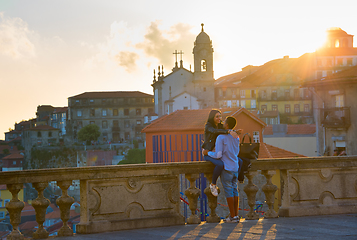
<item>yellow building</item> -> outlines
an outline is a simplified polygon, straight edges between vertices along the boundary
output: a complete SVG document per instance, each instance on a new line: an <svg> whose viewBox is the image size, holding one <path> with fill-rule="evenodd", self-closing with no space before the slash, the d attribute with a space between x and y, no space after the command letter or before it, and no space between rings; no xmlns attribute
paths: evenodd
<svg viewBox="0 0 357 240"><path fill-rule="evenodd" d="M219 107L226 107L241 106L251 110L257 110L257 114L267 124L292 123L313 123L312 104L311 92L306 88L300 88L301 80L311 76L313 72L310 67L314 57L310 54L306 54L300 57L291 59L287 55L282 59L273 60L259 67L253 66L247 66L240 72L222 77L218 79L215 85L216 93L216 101Z"/></svg>
<svg viewBox="0 0 357 240"><path fill-rule="evenodd" d="M12 195L10 191L8 189L7 191L6 185L0 185L0 221L4 220L7 213L7 211L5 207L6 205L6 203L10 202L11 198L12 200ZM19 191L18 197L22 202L24 198L24 194L23 189Z"/></svg>

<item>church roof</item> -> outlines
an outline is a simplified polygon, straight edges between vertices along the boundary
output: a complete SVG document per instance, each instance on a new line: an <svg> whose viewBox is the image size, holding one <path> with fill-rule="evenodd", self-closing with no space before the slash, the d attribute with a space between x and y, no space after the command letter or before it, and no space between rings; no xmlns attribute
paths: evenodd
<svg viewBox="0 0 357 240"><path fill-rule="evenodd" d="M211 41L209 36L205 33L203 28L204 24L201 24L202 28L201 32L200 32L196 38L196 44L199 43L210 43Z"/></svg>

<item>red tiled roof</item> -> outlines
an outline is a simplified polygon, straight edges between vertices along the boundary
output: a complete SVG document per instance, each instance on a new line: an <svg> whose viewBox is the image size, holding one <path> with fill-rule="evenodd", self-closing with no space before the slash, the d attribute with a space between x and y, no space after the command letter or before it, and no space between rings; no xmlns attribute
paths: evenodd
<svg viewBox="0 0 357 240"><path fill-rule="evenodd" d="M259 156L258 158L283 158L302 157L306 157L306 156L288 151L271 145L264 143L260 143Z"/></svg>
<svg viewBox="0 0 357 240"><path fill-rule="evenodd" d="M20 152L19 151L17 147L17 146L2 145L0 145L0 153L3 153L4 148L5 149L9 149L10 153Z"/></svg>
<svg viewBox="0 0 357 240"><path fill-rule="evenodd" d="M21 131L16 130L12 130L8 132L5 132L5 134L14 133L21 133Z"/></svg>
<svg viewBox="0 0 357 240"><path fill-rule="evenodd" d="M46 215L46 219L59 219L61 218L61 214L59 209L57 208L55 209L54 210L54 211L47 214ZM75 210L70 210L70 218L72 218L76 216L79 216L80 214L81 213L76 213Z"/></svg>
<svg viewBox="0 0 357 240"><path fill-rule="evenodd" d="M175 130L176 131L203 130L209 113L212 109L201 109L197 110L178 110L168 115L163 116L154 121L143 129L142 132L152 132L171 131ZM236 108L230 108L220 109L222 113L222 120L227 116L233 116L235 117L242 113L246 114L259 123L264 126L266 125L265 123L254 115L244 108L240 107Z"/></svg>
<svg viewBox="0 0 357 240"><path fill-rule="evenodd" d="M7 157L1 158L4 160L20 159L22 159L25 157L21 154L17 153L16 153L12 153L12 154L5 156Z"/></svg>
<svg viewBox="0 0 357 240"><path fill-rule="evenodd" d="M273 135L273 129L272 125L268 125L264 128L263 135Z"/></svg>
<svg viewBox="0 0 357 240"><path fill-rule="evenodd" d="M9 143L16 141L19 141L23 138L20 136L17 137L9 141L6 142Z"/></svg>
<svg viewBox="0 0 357 240"><path fill-rule="evenodd" d="M111 92L87 92L77 95L68 98L80 99L83 98L112 98L131 97L153 97L153 95L145 93L138 91L113 91Z"/></svg>
<svg viewBox="0 0 357 240"><path fill-rule="evenodd" d="M37 126L33 128L29 129L25 129L25 131L41 130L58 130L59 132L59 129L57 129L51 126L45 125L40 125L38 126Z"/></svg>
<svg viewBox="0 0 357 240"><path fill-rule="evenodd" d="M53 113L60 113L67 112L68 111L68 107L56 107Z"/></svg>
<svg viewBox="0 0 357 240"><path fill-rule="evenodd" d="M314 124L296 124L292 125L288 125L287 130L287 134L314 134L316 131L316 125Z"/></svg>
<svg viewBox="0 0 357 240"><path fill-rule="evenodd" d="M28 222L24 222L24 223L19 225L18 228L19 226L20 230L28 230L32 229L39 224L35 221L26 221Z"/></svg>

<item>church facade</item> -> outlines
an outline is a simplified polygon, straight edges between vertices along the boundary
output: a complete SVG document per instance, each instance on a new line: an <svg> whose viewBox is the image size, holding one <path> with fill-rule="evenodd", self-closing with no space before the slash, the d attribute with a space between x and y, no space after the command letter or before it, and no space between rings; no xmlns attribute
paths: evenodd
<svg viewBox="0 0 357 240"><path fill-rule="evenodd" d="M155 107L155 112L159 117L166 114L169 114L177 110L184 109L203 109L209 107L213 107L215 103L214 92L214 83L213 58L213 50L212 43L209 36L204 31L202 23L202 29L196 38L193 49L194 65L194 72L183 67L183 60L180 61L180 66L178 66L177 59L171 73L164 75L163 67L158 69L157 78L154 70L154 78L152 86L153 87Z"/></svg>

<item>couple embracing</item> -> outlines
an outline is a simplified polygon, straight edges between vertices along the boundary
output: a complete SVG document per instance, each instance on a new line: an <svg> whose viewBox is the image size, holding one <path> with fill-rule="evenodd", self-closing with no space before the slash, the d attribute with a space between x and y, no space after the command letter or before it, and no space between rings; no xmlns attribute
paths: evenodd
<svg viewBox="0 0 357 240"><path fill-rule="evenodd" d="M238 209L239 205L238 187L239 157L238 159L239 150L239 138L238 136L242 130L233 130L236 125L236 118L229 116L221 123L222 120L221 111L214 109L210 111L208 119L205 126L204 142L202 146L203 150L204 160L212 162L215 166L211 183L210 188L212 195L218 196L218 193L216 183L219 176L220 176L223 187L229 208L230 214L224 221L227 222L239 223Z"/></svg>

